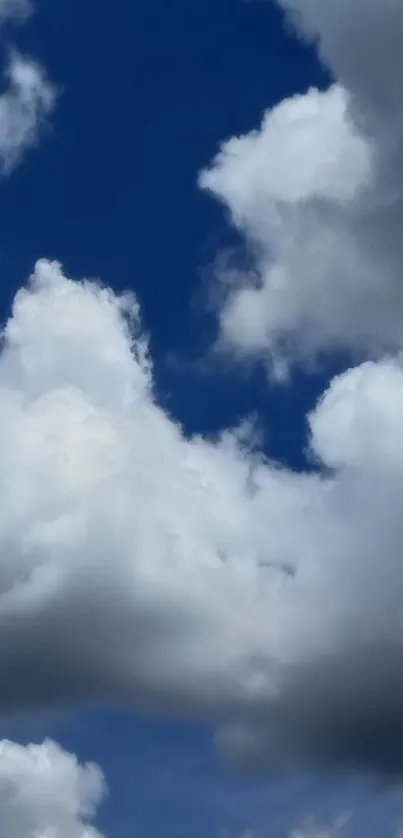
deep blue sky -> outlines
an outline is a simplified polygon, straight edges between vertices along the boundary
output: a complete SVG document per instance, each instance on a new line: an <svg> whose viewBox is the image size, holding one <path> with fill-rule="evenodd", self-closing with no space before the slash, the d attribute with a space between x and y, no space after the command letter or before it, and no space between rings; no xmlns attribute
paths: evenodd
<svg viewBox="0 0 403 838"><path fill-rule="evenodd" d="M60 105L40 146L0 189L0 312L3 320L16 290L25 280L37 257L57 258L72 276L97 276L116 289L133 288L140 299L145 326L150 333L161 398L190 431L211 431L236 421L251 409L258 410L275 453L297 468L303 461L304 415L323 387L323 378L298 378L291 389L269 391L261 373L252 370L236 376L225 370L201 374L193 362L203 356L214 329L202 303L203 279L219 249L234 242L222 210L196 188L197 172L211 160L222 139L257 127L264 110L289 94L329 81L312 54L285 34L281 15L271 2L242 2L238 0L98 0L39 0L37 17L14 37L19 45L39 58L61 90ZM355 833L376 836L380 822L387 832L402 812L392 798L374 797L359 784L347 778L294 777L286 781L229 776L213 755L208 731L186 727L159 725L128 716L100 712L61 720L41 720L27 731L17 724L19 738L52 734L81 758L100 761L112 789L101 823L110 838L128 838L135 835L157 838L211 838L227 827L229 838L252 826L262 835L279 836L306 815L315 813L327 820L348 809L356 808Z"/></svg>

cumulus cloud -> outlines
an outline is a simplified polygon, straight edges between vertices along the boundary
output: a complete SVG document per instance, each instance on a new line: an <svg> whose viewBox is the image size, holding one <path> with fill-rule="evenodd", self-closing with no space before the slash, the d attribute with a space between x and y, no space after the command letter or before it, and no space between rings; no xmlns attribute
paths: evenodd
<svg viewBox="0 0 403 838"><path fill-rule="evenodd" d="M9 64L6 75L9 83L8 88L0 97L0 160L4 172L8 173L20 160L25 151L36 144L41 124L51 111L55 100L55 91L47 80L41 67L31 60L14 53Z"/></svg>
<svg viewBox="0 0 403 838"><path fill-rule="evenodd" d="M227 431L214 441L188 435L158 407L153 390L152 368L134 297L118 297L94 283L70 281L57 264L41 261L27 287L18 292L3 337L0 370L0 709L102 696L158 712L209 718L219 724L218 744L228 755L283 767L305 763L359 766L372 771L401 772L403 747L403 678L401 673L403 572L401 566L403 462L400 440L403 417L403 361L400 357L364 364L335 379L310 417L311 453L321 468L310 474L295 473L266 461L249 446L244 434Z"/></svg>
<svg viewBox="0 0 403 838"><path fill-rule="evenodd" d="M244 426L210 439L188 435L156 402L151 361L135 297L119 296L93 282L69 280L58 264L40 260L27 286L18 292L1 338L0 363L0 710L104 698L151 711L209 718L217 725L217 746L230 758L284 768L303 764L359 767L372 772L401 773L403 766L403 680L400 664L403 649L402 490L403 355L400 298L401 127L399 117L399 73L384 92L393 61L401 60L394 39L402 17L396 2L366 4L366 29L360 27L362 2L283 0L304 35L318 40L320 52L339 79L327 92L312 91L284 102L266 116L262 130L228 142L200 182L227 203L235 223L246 235L256 257L255 280L237 275L221 312L222 340L239 352L264 357L276 373L339 347L374 356L334 379L309 417L310 455L317 468L308 474L296 473L262 457ZM7 170L36 139L38 123L52 106L54 95L38 67L15 56L10 66L10 89L0 99L0 155ZM69 837L97 835L84 825L90 800L94 809L101 784L98 774L89 794L77 782L59 811ZM65 769L74 778L81 769L52 744L44 746L55 783ZM0 761L0 802L3 765L30 765L39 752L4 744ZM40 820L31 829L64 833L52 808L55 823ZM369 66L369 54L382 35L385 53Z"/></svg>
<svg viewBox="0 0 403 838"><path fill-rule="evenodd" d="M97 766L92 764L80 765L75 758L50 740L40 745L23 746L4 740L0 744L0 828L3 838L74 838L102 838L101 834L91 823L105 792L105 786L102 773Z"/></svg>
<svg viewBox="0 0 403 838"><path fill-rule="evenodd" d="M310 90L304 95L293 96L266 113L260 129L225 142L211 167L200 175L200 185L225 204L235 226L243 235L256 263L253 275L240 269L224 272L224 302L219 312L221 345L243 356L263 358L273 374L284 375L294 363L307 363L335 350L345 350L363 356L381 356L386 350L400 351L403 346L402 318L403 287L401 283L403 199L402 159L403 137L403 62L401 46L403 15L400 0L279 0L302 37L317 42L320 56L337 80L327 91Z"/></svg>

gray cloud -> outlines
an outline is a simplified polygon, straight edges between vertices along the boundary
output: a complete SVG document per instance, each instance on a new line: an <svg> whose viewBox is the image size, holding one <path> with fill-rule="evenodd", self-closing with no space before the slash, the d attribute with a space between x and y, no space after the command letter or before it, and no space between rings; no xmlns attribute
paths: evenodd
<svg viewBox="0 0 403 838"><path fill-rule="evenodd" d="M312 454L327 470L308 475L282 469L249 449L244 434L226 431L216 442L188 436L155 403L151 365L141 328L136 300L119 297L93 283L72 282L55 263L39 262L29 286L18 293L5 332L0 364L0 702L3 710L100 698L114 700L152 712L209 719L221 727L218 739L232 754L280 766L316 763L359 766L375 772L400 770L401 707L402 689L399 667L403 639L401 603L403 593L401 496L403 465L400 442L403 407L403 367L400 358L364 364L335 379L310 418Z"/></svg>

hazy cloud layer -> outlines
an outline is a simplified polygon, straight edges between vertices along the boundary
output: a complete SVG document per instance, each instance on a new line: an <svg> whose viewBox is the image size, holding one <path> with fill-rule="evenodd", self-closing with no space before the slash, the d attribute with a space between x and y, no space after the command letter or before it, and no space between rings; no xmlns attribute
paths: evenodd
<svg viewBox="0 0 403 838"><path fill-rule="evenodd" d="M317 41L320 55L338 81L326 91L309 90L305 95L292 97L266 113L260 129L226 142L210 168L201 174L200 184L225 204L235 225L245 236L247 246L254 255L256 268L252 276L241 269L220 273L226 297L220 312L221 345L241 355L262 358L275 375L284 376L292 363L306 363L329 351L343 349L377 357L387 350L399 351L403 348L401 267L403 256L401 231L403 219L403 54L401 47L403 32L403 8L399 0L280 0L302 37Z"/></svg>
<svg viewBox="0 0 403 838"><path fill-rule="evenodd" d="M0 22L3 22L8 19L18 22L22 22L32 13L33 9L32 3L28 0L0 0Z"/></svg>

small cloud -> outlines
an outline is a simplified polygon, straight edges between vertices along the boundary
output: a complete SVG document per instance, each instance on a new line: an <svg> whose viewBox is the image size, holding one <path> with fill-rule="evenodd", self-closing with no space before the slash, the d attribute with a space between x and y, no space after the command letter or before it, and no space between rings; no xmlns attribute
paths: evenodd
<svg viewBox="0 0 403 838"><path fill-rule="evenodd" d="M102 773L96 764L80 765L74 756L61 749L59 745L49 740L40 745L29 744L25 747L3 739L0 743L0 834L6 838L20 838L24 836L56 836L62 838L101 838L101 834L91 823L106 792L106 787Z"/></svg>

